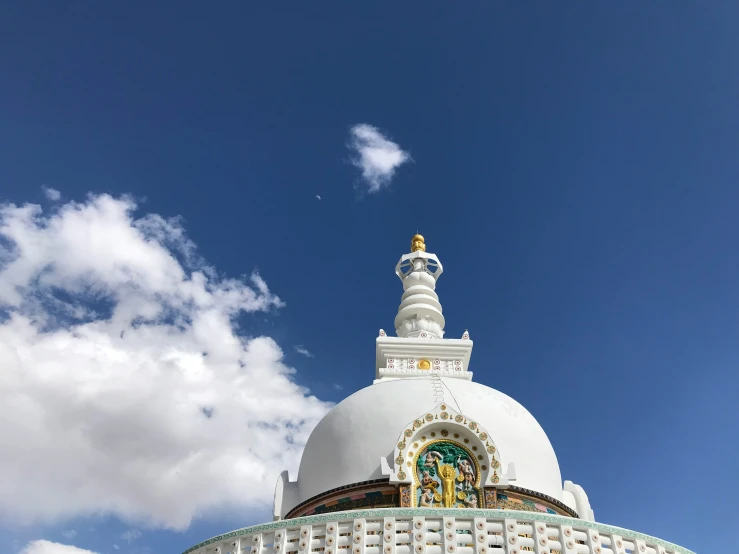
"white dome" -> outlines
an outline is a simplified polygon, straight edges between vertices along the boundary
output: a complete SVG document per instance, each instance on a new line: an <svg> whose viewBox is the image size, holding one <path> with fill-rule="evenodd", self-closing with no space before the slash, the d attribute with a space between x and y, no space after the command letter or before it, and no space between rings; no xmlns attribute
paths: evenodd
<svg viewBox="0 0 739 554"><path fill-rule="evenodd" d="M434 398L431 378L383 380L351 395L332 409L315 428L306 445L301 461L298 478L298 503L335 488L383 477L380 461L385 456L390 462L398 439L408 424L436 406L440 402ZM497 390L463 379L443 378L444 390L444 401L453 409L478 422L498 447L502 469L513 461L517 479L511 484L547 495L559 501L563 501L563 491L559 466L553 448L544 431L532 415L516 401Z"/></svg>

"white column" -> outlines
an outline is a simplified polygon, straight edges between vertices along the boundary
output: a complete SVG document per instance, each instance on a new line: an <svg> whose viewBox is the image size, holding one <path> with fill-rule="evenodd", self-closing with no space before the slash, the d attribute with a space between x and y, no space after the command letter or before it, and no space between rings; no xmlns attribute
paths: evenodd
<svg viewBox="0 0 739 554"><path fill-rule="evenodd" d="M326 523L325 540L325 547L324 554L333 554L339 551L338 548L338 530L339 526L337 521L336 521Z"/></svg>
<svg viewBox="0 0 739 554"><path fill-rule="evenodd" d="M282 554L286 551L287 541L287 529L285 528L275 530L274 541L273 547L275 554Z"/></svg>
<svg viewBox="0 0 739 554"><path fill-rule="evenodd" d="M421 517L414 517L411 531L413 542L413 554L424 554L426 547L426 539L425 518Z"/></svg>
<svg viewBox="0 0 739 554"><path fill-rule="evenodd" d="M262 554L263 538L261 533L257 534L254 534L251 539L251 554Z"/></svg>
<svg viewBox="0 0 739 554"><path fill-rule="evenodd" d="M488 544L489 538L486 518L475 518L473 523L474 549L475 554L485 554L488 550Z"/></svg>
<svg viewBox="0 0 739 554"><path fill-rule="evenodd" d="M536 554L548 554L550 549L549 548L546 524L542 522L532 522L533 530L532 534L534 541L534 550Z"/></svg>
<svg viewBox="0 0 739 554"><path fill-rule="evenodd" d="M443 552L447 554L455 554L457 546L456 543L456 522L454 517L443 517Z"/></svg>
<svg viewBox="0 0 739 554"><path fill-rule="evenodd" d="M560 537L562 545L562 554L577 554L576 545L572 527L564 525L560 527Z"/></svg>
<svg viewBox="0 0 739 554"><path fill-rule="evenodd" d="M353 523L353 530L351 550L353 554L364 554L366 529L366 521L363 519L355 519Z"/></svg>
<svg viewBox="0 0 739 554"><path fill-rule="evenodd" d="M620 535L611 535L611 549L613 552L613 554L627 554L624 546L623 539Z"/></svg>
<svg viewBox="0 0 739 554"><path fill-rule="evenodd" d="M311 550L312 532L312 526L301 526L298 544L298 554L310 554Z"/></svg>
<svg viewBox="0 0 739 554"><path fill-rule="evenodd" d="M397 538L395 527L395 517L385 517L383 521L382 541L381 550L383 554L395 554Z"/></svg>
<svg viewBox="0 0 739 554"><path fill-rule="evenodd" d="M503 535L505 542L506 552L510 554L514 552L519 552L518 541L518 525L516 519L504 519L504 526Z"/></svg>

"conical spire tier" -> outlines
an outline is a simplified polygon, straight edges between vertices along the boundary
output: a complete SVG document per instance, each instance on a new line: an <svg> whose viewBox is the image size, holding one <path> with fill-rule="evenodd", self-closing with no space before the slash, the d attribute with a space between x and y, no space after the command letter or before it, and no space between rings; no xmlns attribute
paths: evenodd
<svg viewBox="0 0 739 554"><path fill-rule="evenodd" d="M426 245L422 235L416 234L411 241L411 252L402 256L396 267L396 273L403 283L404 291L395 321L396 336L404 338L442 338L444 334L445 319L442 313L442 308L435 290L436 282L443 271L443 267L436 255L426 252Z"/></svg>

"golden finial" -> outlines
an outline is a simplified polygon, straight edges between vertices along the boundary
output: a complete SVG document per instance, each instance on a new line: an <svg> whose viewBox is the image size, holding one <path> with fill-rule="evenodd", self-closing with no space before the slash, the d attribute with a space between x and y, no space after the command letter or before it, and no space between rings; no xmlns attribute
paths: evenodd
<svg viewBox="0 0 739 554"><path fill-rule="evenodd" d="M426 248L423 236L419 234L415 234L411 240L411 252L421 251L425 252Z"/></svg>

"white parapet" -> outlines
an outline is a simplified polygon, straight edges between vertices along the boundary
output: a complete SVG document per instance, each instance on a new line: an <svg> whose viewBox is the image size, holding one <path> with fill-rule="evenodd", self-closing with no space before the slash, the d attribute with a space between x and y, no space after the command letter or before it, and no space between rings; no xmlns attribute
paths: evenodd
<svg viewBox="0 0 739 554"><path fill-rule="evenodd" d="M183 554L311 554L317 552L328 554L518 554L529 551L538 554L550 554L554 551L565 554L695 554L690 550L657 538L613 526L555 515L511 510L441 509L428 508L387 508L371 510L339 512L286 520L244 528L212 538L189 549Z"/></svg>
<svg viewBox="0 0 739 554"><path fill-rule="evenodd" d="M472 380L472 374L469 370L469 362L474 341L467 339L427 339L388 337L382 330L376 341L376 379L419 377L427 377L433 373L446 378L451 377Z"/></svg>

